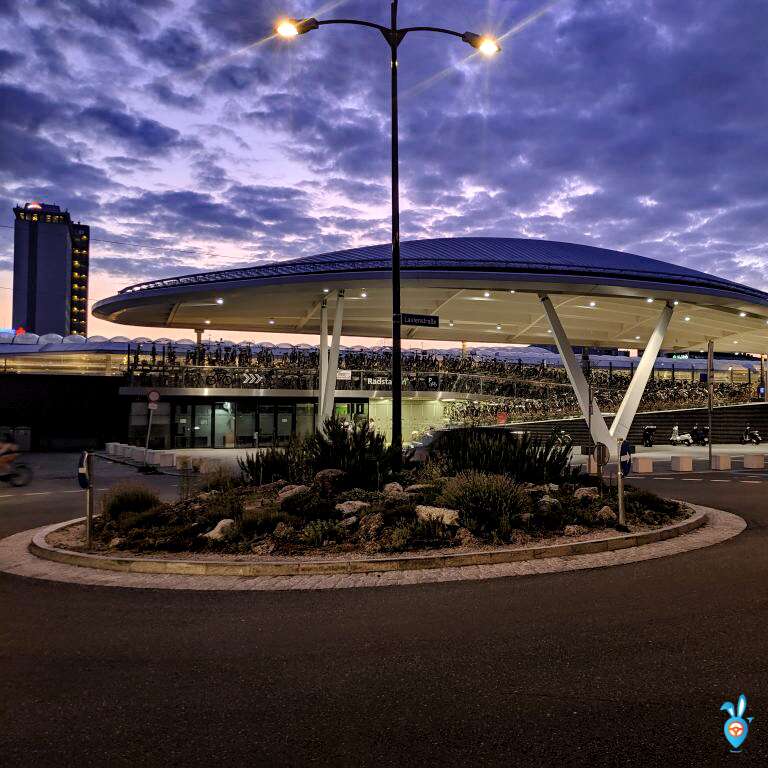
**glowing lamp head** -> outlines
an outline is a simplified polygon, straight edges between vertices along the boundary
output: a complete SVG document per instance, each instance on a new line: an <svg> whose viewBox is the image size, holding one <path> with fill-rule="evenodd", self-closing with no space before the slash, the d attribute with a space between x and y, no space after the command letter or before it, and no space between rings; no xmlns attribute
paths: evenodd
<svg viewBox="0 0 768 768"><path fill-rule="evenodd" d="M462 40L476 49L483 55L489 57L494 55L500 52L501 47L497 40L491 36L487 35L481 35L471 32L465 32L462 36Z"/></svg>
<svg viewBox="0 0 768 768"><path fill-rule="evenodd" d="M275 27L275 31L278 36L288 39L292 38L318 28L319 24L315 18L299 19L285 18L278 21Z"/></svg>

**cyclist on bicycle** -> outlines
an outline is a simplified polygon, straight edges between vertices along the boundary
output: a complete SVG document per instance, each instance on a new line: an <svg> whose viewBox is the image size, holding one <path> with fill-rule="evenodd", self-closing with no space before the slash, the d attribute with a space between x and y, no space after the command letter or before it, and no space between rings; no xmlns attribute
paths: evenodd
<svg viewBox="0 0 768 768"><path fill-rule="evenodd" d="M6 475L10 473L12 468L13 463L18 454L19 447L14 443L10 434L6 433L0 440L0 476Z"/></svg>

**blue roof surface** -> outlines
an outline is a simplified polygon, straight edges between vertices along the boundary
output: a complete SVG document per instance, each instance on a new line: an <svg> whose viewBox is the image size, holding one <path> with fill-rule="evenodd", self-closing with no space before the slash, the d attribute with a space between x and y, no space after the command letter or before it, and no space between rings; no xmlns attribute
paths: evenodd
<svg viewBox="0 0 768 768"><path fill-rule="evenodd" d="M401 244L402 271L406 274L454 273L458 276L489 273L534 276L579 281L590 280L610 282L651 282L672 288L688 288L696 292L735 295L762 304L768 304L768 294L753 288L682 266L623 252L583 245L536 239L466 237L407 241ZM383 244L333 252L286 261L241 268L200 273L142 283L123 289L121 294L157 289L262 278L295 277L341 273L387 272L390 268L390 244Z"/></svg>

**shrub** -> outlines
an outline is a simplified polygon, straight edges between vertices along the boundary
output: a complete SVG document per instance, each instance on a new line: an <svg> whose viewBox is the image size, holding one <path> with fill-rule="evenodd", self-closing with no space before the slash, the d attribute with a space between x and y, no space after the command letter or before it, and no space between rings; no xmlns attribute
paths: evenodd
<svg viewBox="0 0 768 768"><path fill-rule="evenodd" d="M506 475L494 475L471 471L461 473L447 482L439 501L441 505L458 510L460 524L475 532L487 534L497 532L499 536L508 534L515 526L520 524L519 518L521 514L530 512L532 507L529 495L523 491Z"/></svg>
<svg viewBox="0 0 768 768"><path fill-rule="evenodd" d="M313 461L312 438L305 438L294 436L289 441L285 448L270 448L254 454L246 454L245 458L237 459L243 480L248 484L257 486L270 483L279 479L285 480L291 483L302 484L312 480L314 466Z"/></svg>
<svg viewBox="0 0 768 768"><path fill-rule="evenodd" d="M119 523L123 515L142 513L157 508L160 504L159 496L153 491L145 486L133 483L122 483L111 488L101 501L102 514L105 521Z"/></svg>
<svg viewBox="0 0 768 768"><path fill-rule="evenodd" d="M207 502L206 516L207 520L216 521L227 518L231 518L237 523L241 522L244 512L244 500L236 491L230 490L215 493Z"/></svg>
<svg viewBox="0 0 768 768"><path fill-rule="evenodd" d="M325 520L316 520L308 522L301 533L301 537L304 542L310 546L317 547L321 546L327 539L334 539L338 536L338 531L336 527L332 522Z"/></svg>
<svg viewBox="0 0 768 768"><path fill-rule="evenodd" d="M201 491L226 491L236 487L242 484L242 475L238 476L232 469L225 467L220 467L201 476L199 486Z"/></svg>
<svg viewBox="0 0 768 768"><path fill-rule="evenodd" d="M308 439L307 449L314 470L335 468L345 471L350 479L365 488L378 488L391 473L393 464L394 453L392 447L387 447L384 435L375 431L368 422L362 422L349 426L337 417L331 417L324 422L322 429Z"/></svg>
<svg viewBox="0 0 768 768"><path fill-rule="evenodd" d="M636 524L659 525L669 522L681 515L680 505L676 502L665 499L647 491L630 487L625 490L625 509L628 522Z"/></svg>
<svg viewBox="0 0 768 768"><path fill-rule="evenodd" d="M308 488L307 490L294 493L282 502L281 507L285 513L305 521L334 518L339 516L335 509L335 502L321 495L317 488Z"/></svg>
<svg viewBox="0 0 768 768"><path fill-rule="evenodd" d="M503 429L466 428L450 430L439 434L430 447L427 464L435 462L437 469L434 473L453 475L469 470L495 474L505 474L517 481L537 483L548 482L560 483L572 481L577 471L570 467L571 447L557 444L555 438L544 438L527 433L519 434Z"/></svg>
<svg viewBox="0 0 768 768"><path fill-rule="evenodd" d="M168 513L171 508L167 505L160 505L141 512L123 512L120 516L117 525L122 532L138 529L145 529L157 525L161 525L166 522Z"/></svg>
<svg viewBox="0 0 768 768"><path fill-rule="evenodd" d="M292 527L300 526L302 521L274 507L261 507L244 513L239 523L239 529L242 536L246 539L273 532L278 523L283 523Z"/></svg>

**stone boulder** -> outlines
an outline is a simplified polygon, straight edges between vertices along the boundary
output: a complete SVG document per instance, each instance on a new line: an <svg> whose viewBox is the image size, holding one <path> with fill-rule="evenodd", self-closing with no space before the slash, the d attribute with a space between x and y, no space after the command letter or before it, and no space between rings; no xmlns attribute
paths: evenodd
<svg viewBox="0 0 768 768"><path fill-rule="evenodd" d="M574 499L578 501L588 501L593 500L599 498L599 492L597 488L591 487L585 487L577 489L574 493Z"/></svg>
<svg viewBox="0 0 768 768"><path fill-rule="evenodd" d="M417 494L422 493L433 490L434 486L427 484L413 484L405 488L405 492L409 494Z"/></svg>
<svg viewBox="0 0 768 768"><path fill-rule="evenodd" d="M357 516L352 515L352 516L344 518L341 522L338 523L338 527L343 528L351 528L355 526L358 520Z"/></svg>
<svg viewBox="0 0 768 768"><path fill-rule="evenodd" d="M555 498L546 494L540 498L537 503L537 508L543 512L548 512L558 510L561 506L559 501Z"/></svg>
<svg viewBox="0 0 768 768"><path fill-rule="evenodd" d="M371 505L367 502L356 500L350 500L335 505L335 510L345 515L356 515L362 510L370 506Z"/></svg>
<svg viewBox="0 0 768 768"><path fill-rule="evenodd" d="M397 482L391 482L384 485L383 489L383 493L388 496L397 496L403 494L404 490L401 484Z"/></svg>
<svg viewBox="0 0 768 768"><path fill-rule="evenodd" d="M290 538L295 534L295 529L291 526L281 521L275 527L272 535L275 540L285 540Z"/></svg>
<svg viewBox="0 0 768 768"><path fill-rule="evenodd" d="M223 540L229 533L233 531L235 524L234 519L226 518L219 521L211 531L200 535L204 538L211 540Z"/></svg>
<svg viewBox="0 0 768 768"><path fill-rule="evenodd" d="M618 520L616 513L612 510L610 506L606 505L596 512L595 516L598 521L607 524L613 524Z"/></svg>
<svg viewBox="0 0 768 768"><path fill-rule="evenodd" d="M312 483L319 488L323 495L329 495L338 490L343 484L346 474L343 470L330 468L317 472Z"/></svg>
<svg viewBox="0 0 768 768"><path fill-rule="evenodd" d="M589 530L581 526L575 525L566 525L564 531L564 536L577 536L587 532Z"/></svg>
<svg viewBox="0 0 768 768"><path fill-rule="evenodd" d="M281 505L288 499L298 494L304 493L310 489L305 485L288 485L281 489L277 497L278 504Z"/></svg>
<svg viewBox="0 0 768 768"><path fill-rule="evenodd" d="M422 505L416 505L416 518L423 521L438 520L444 524L450 526L458 526L458 511L452 509Z"/></svg>
<svg viewBox="0 0 768 768"><path fill-rule="evenodd" d="M468 529L461 527L456 533L456 539L459 543L460 546L473 546L478 543L478 539Z"/></svg>

